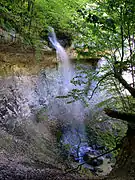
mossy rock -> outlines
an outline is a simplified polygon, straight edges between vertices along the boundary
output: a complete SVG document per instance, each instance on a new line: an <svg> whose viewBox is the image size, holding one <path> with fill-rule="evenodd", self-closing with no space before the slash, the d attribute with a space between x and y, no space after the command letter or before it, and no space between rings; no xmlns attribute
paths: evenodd
<svg viewBox="0 0 135 180"><path fill-rule="evenodd" d="M45 108L43 108L39 110L36 115L36 120L38 123L44 121L44 120L48 120L47 109Z"/></svg>

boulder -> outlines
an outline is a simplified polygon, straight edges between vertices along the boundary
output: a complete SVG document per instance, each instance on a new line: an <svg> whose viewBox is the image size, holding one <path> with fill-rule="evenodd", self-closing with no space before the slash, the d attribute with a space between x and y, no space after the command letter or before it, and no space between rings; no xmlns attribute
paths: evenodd
<svg viewBox="0 0 135 180"><path fill-rule="evenodd" d="M88 153L85 153L83 156L83 160L88 164L95 167L95 166L99 166L103 164L103 159L102 158L94 159L93 160L94 156L92 156Z"/></svg>

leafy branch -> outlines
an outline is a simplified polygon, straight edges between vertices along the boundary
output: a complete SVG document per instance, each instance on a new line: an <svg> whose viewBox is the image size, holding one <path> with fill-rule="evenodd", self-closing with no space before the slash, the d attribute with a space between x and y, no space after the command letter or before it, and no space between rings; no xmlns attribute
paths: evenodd
<svg viewBox="0 0 135 180"><path fill-rule="evenodd" d="M91 100L93 96L94 95L96 90L97 90L99 86L102 82L104 80L109 76L112 75L112 72L109 72L107 73L100 79L96 85L96 86L92 92L91 96L90 96L89 100Z"/></svg>

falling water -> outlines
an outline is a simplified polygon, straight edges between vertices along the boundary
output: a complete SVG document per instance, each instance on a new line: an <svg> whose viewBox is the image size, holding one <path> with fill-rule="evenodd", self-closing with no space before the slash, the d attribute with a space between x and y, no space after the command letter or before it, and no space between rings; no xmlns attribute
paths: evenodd
<svg viewBox="0 0 135 180"><path fill-rule="evenodd" d="M73 69L72 68L71 63L67 54L64 48L61 46L56 37L56 35L53 28L51 27L49 27L49 39L55 49L56 49L57 59L59 62L59 69L64 78L63 81L63 85L67 86L67 87L69 90L71 86L72 86L70 82L72 78L73 73Z"/></svg>
<svg viewBox="0 0 135 180"><path fill-rule="evenodd" d="M63 76L63 80L62 85L63 83L62 91L65 93L67 93L73 89L74 87L74 85L70 82L73 77L75 74L75 70L74 70L69 58L65 50L60 44L57 39L56 35L53 28L51 27L49 27L49 39L55 49L56 49L57 59L59 63L59 71L61 72L61 76ZM79 120L83 125L84 113L84 108L81 102L79 100L78 102L74 102L74 103L70 105L71 109L72 109L71 112L72 115L74 120L72 121L76 121L77 120L77 124ZM84 124L82 128L81 126L81 129L84 129ZM76 122L73 122L73 124L76 123ZM68 94L64 94L66 95Z"/></svg>
<svg viewBox="0 0 135 180"><path fill-rule="evenodd" d="M77 146L80 142L79 143L79 138L87 140L86 139L85 134L85 130L83 121L85 116L84 108L81 102L79 101L69 105L68 106L70 110L70 114L72 115L72 118L70 119L72 126L70 131L66 131L64 137L64 143L66 144L70 143L72 147L74 146L78 147ZM75 75L75 71L64 48L61 46L57 39L53 28L50 27L49 30L49 39L55 49L56 49L57 59L59 62L59 71L61 72L61 76L63 76L63 86L62 91L67 92L66 93L70 91L74 88L74 85L70 82L74 75ZM86 142L85 145L87 144ZM65 90L66 87L66 91ZM72 134L72 138L71 136ZM80 136L82 137L79 137Z"/></svg>

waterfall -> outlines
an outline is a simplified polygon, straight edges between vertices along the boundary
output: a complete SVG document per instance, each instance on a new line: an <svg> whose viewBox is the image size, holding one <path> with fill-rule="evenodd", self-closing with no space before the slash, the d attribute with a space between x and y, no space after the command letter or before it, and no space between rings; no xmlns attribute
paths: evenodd
<svg viewBox="0 0 135 180"><path fill-rule="evenodd" d="M73 74L73 69L71 63L67 54L64 48L61 46L56 37L56 35L53 28L51 27L49 27L49 39L54 48L56 49L57 59L59 63L59 69L61 73L62 76L63 74L63 85L65 85L68 90L70 90L72 86L72 84L70 82L72 78Z"/></svg>
<svg viewBox="0 0 135 180"><path fill-rule="evenodd" d="M63 135L63 140L64 144L70 144L71 146L71 152L72 152L77 149L78 149L78 144L80 149L80 151L82 147L88 147L88 145L86 141L85 130L84 122L83 122L85 115L84 108L80 100L71 104L67 105L70 112L71 119L70 117L71 125L71 129L69 130L65 130L64 137ZM63 75L63 83L62 81L64 88L63 86L62 91L67 92L66 93L70 91L74 88L74 85L70 82L74 75L76 74L74 69L65 50L60 44L57 39L56 35L53 28L49 27L49 39L53 47L56 49L57 59L59 63L59 70L61 74L62 77ZM79 145L80 143L83 145ZM77 152L79 153L82 151ZM81 158L80 163L82 160ZM81 142L82 140L83 142L83 143ZM66 91L65 90L66 87Z"/></svg>
<svg viewBox="0 0 135 180"><path fill-rule="evenodd" d="M69 58L65 50L60 44L57 39L56 35L53 28L51 27L49 27L49 39L55 49L56 49L57 59L59 63L59 70L63 78L62 83L63 84L62 91L61 93L65 95L74 88L74 85L70 82L73 77L76 73L75 70L74 70ZM79 121L83 124L84 114L84 108L81 102L79 101L77 102L72 103L74 104L70 104L71 112L73 118L71 119L74 119L73 122L74 120L73 124ZM82 129L84 129L84 124L83 127Z"/></svg>

